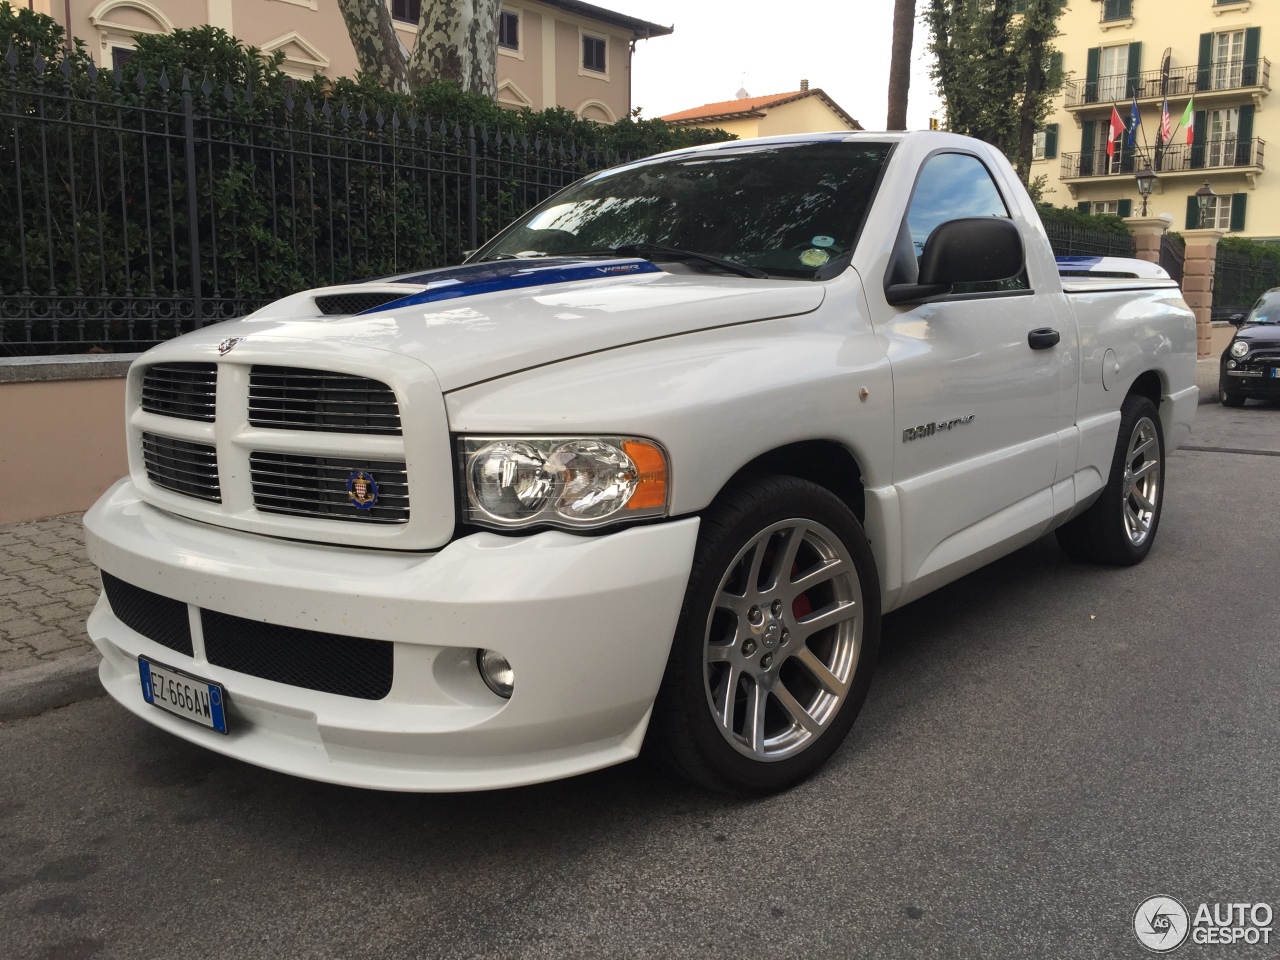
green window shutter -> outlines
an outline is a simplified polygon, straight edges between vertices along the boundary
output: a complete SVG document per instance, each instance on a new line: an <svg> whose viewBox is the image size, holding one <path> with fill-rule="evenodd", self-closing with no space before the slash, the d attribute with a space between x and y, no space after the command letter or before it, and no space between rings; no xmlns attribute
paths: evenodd
<svg viewBox="0 0 1280 960"><path fill-rule="evenodd" d="M1187 196L1186 215L1186 230L1199 229L1200 223L1199 199L1194 194Z"/></svg>
<svg viewBox="0 0 1280 960"><path fill-rule="evenodd" d="M1025 14L1027 9L1027 0L1015 0L1014 7L1014 14Z"/></svg>
<svg viewBox="0 0 1280 960"><path fill-rule="evenodd" d="M1096 102L1098 98L1098 81L1100 70L1101 47L1088 48L1087 55L1087 63L1085 93L1085 102L1089 103Z"/></svg>
<svg viewBox="0 0 1280 960"><path fill-rule="evenodd" d="M1118 215L1122 218L1127 218L1132 216L1132 201L1129 199L1122 199L1118 201Z"/></svg>
<svg viewBox="0 0 1280 960"><path fill-rule="evenodd" d="M1252 86L1260 83L1259 72L1260 40L1261 27L1254 27L1246 30L1244 59L1242 74L1242 82L1244 86Z"/></svg>
<svg viewBox="0 0 1280 960"><path fill-rule="evenodd" d="M1077 203L1077 211L1087 215L1091 213L1091 202L1087 201L1082 201Z"/></svg>
<svg viewBox="0 0 1280 960"><path fill-rule="evenodd" d="M1096 126L1094 121L1086 121L1082 123L1081 134L1081 146L1079 176L1093 176L1095 162L1094 151L1094 139Z"/></svg>
<svg viewBox="0 0 1280 960"><path fill-rule="evenodd" d="M1119 18L1128 18L1132 16L1132 0L1120 0L1119 4Z"/></svg>
<svg viewBox="0 0 1280 960"><path fill-rule="evenodd" d="M1230 230L1236 232L1245 230L1247 198L1247 195L1242 193L1232 195L1230 222Z"/></svg>
<svg viewBox="0 0 1280 960"><path fill-rule="evenodd" d="M1061 86L1064 80L1064 54L1060 51L1054 51L1050 54L1047 75L1047 82L1050 90L1055 90Z"/></svg>
<svg viewBox="0 0 1280 960"><path fill-rule="evenodd" d="M1126 98L1131 98L1137 95L1141 95L1140 82L1142 42L1134 42L1129 45L1126 93Z"/></svg>
<svg viewBox="0 0 1280 960"><path fill-rule="evenodd" d="M1211 67L1212 63L1214 33L1201 33L1200 38L1196 90L1207 90L1210 86Z"/></svg>
<svg viewBox="0 0 1280 960"><path fill-rule="evenodd" d="M1195 111L1194 120L1193 142L1191 149L1190 164L1192 168L1199 169L1205 166L1206 143L1207 137L1207 111Z"/></svg>
<svg viewBox="0 0 1280 960"><path fill-rule="evenodd" d="M1044 155L1046 159L1052 159L1058 157L1058 148L1059 124L1051 124L1046 126L1045 131L1045 144Z"/></svg>
<svg viewBox="0 0 1280 960"><path fill-rule="evenodd" d="M1252 145L1255 107L1251 105L1246 105L1239 108L1237 131L1236 166L1248 166L1252 161Z"/></svg>

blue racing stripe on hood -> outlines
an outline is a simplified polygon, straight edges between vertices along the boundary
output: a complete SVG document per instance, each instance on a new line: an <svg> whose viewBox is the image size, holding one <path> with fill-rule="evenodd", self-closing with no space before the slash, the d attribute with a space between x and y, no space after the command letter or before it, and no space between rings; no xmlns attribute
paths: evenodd
<svg viewBox="0 0 1280 960"><path fill-rule="evenodd" d="M462 275L446 276L432 280L429 274L421 278L429 284L426 290L362 312L359 317L395 309L483 294L559 283L664 272L657 265L645 259L615 259L602 261L583 261L534 266L512 261L484 264L483 272L477 271L471 276L467 276L468 271L458 271Z"/></svg>

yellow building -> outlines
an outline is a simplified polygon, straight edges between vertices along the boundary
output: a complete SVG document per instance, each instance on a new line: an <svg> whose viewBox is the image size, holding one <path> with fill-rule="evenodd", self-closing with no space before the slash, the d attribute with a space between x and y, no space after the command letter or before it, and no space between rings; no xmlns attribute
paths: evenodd
<svg viewBox="0 0 1280 960"><path fill-rule="evenodd" d="M580 0L505 0L501 5L497 68L497 102L504 107L536 110L560 105L587 119L609 124L628 115L631 109L631 57L636 41L671 34L672 28L630 17ZM283 72L297 78L354 76L358 67L337 0L17 0L57 19L72 35L81 38L97 63L109 67L128 62L138 34L163 34L208 23L265 52L283 52ZM407 49L415 44L422 0L387 0L397 33Z"/></svg>
<svg viewBox="0 0 1280 960"><path fill-rule="evenodd" d="M743 139L767 136L840 130L863 130L862 126L820 89L810 89L807 80L802 80L800 90L764 96L751 97L741 90L737 99L707 104L661 117L674 126L722 129Z"/></svg>
<svg viewBox="0 0 1280 960"><path fill-rule="evenodd" d="M1045 129L1038 135L1031 177L1047 176L1045 200L1056 206L1073 206L1086 212L1138 215L1142 207L1135 174L1148 166L1158 175L1147 206L1149 216L1171 215L1176 231L1200 227L1196 192L1207 180L1217 196L1209 201L1204 226L1254 238L1280 238L1280 175L1265 173L1265 142L1280 139L1280 111L1266 109L1270 87L1266 43L1280 39L1280 10L1266 0L1072 0L1060 23L1065 84ZM1113 108L1128 125L1135 97L1141 119L1132 148L1126 133L1108 155ZM1171 129L1167 144L1160 141L1162 111L1167 100ZM1190 143L1182 119L1190 104L1192 124Z"/></svg>

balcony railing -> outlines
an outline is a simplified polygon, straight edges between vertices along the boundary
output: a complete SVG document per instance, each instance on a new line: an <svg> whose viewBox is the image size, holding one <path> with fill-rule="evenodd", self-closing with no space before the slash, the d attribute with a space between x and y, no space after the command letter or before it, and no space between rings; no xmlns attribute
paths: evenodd
<svg viewBox="0 0 1280 960"><path fill-rule="evenodd" d="M1073 107L1128 101L1136 95L1138 99L1187 96L1199 92L1231 90L1255 87L1269 88L1269 59L1261 58L1254 60L1238 60L1213 63L1202 69L1198 65L1143 72L1132 78L1126 75L1101 76L1093 80L1076 80L1066 83L1066 107Z"/></svg>
<svg viewBox="0 0 1280 960"><path fill-rule="evenodd" d="M1248 167L1260 169L1264 166L1265 141L1260 138L1249 140L1226 138L1196 144L1172 143L1154 151L1151 160L1152 168L1158 173L1166 173ZM1061 178L1065 180L1089 177L1133 175L1138 167L1146 164L1147 158L1127 149L1109 157L1104 148L1085 153L1063 153L1061 164Z"/></svg>

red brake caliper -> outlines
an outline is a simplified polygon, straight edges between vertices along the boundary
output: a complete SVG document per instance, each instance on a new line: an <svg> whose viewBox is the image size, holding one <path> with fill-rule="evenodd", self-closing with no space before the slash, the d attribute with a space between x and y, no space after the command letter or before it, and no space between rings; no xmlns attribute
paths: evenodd
<svg viewBox="0 0 1280 960"><path fill-rule="evenodd" d="M804 617L812 612L812 606L806 594L799 594L793 602L793 616L799 619ZM790 575L793 581L798 573L798 564L794 562Z"/></svg>

